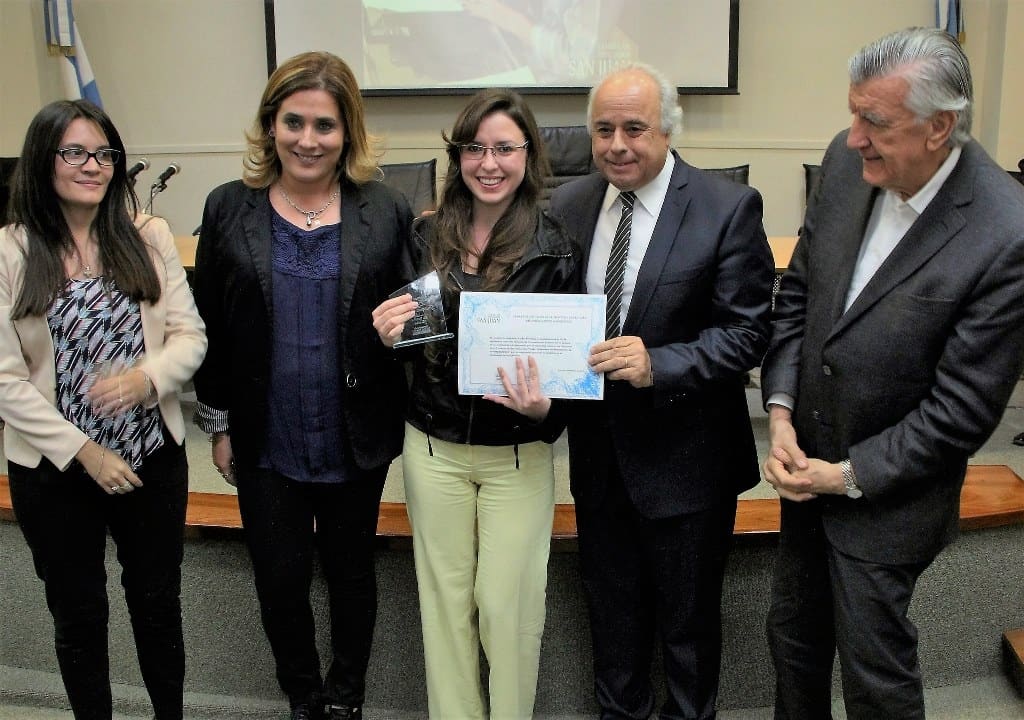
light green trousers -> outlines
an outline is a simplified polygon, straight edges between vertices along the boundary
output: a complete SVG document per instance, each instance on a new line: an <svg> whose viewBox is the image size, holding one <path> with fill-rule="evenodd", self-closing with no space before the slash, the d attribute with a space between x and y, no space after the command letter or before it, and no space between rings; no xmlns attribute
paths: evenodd
<svg viewBox="0 0 1024 720"><path fill-rule="evenodd" d="M520 445L518 470L512 446L482 446L455 444L432 438L433 457L429 454L427 436L407 423L402 457L407 507L412 526L424 645L429 715L435 720L501 720L533 717L541 640L544 625L547 569L554 504L552 447L542 441ZM486 712L480 680L479 648L482 644L488 662L490 714Z"/></svg>

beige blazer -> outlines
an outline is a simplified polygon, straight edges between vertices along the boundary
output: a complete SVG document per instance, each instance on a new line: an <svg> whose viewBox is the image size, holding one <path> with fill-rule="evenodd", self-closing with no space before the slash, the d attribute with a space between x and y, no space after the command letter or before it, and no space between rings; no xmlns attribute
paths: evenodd
<svg viewBox="0 0 1024 720"><path fill-rule="evenodd" d="M33 316L12 322L11 311L23 284L25 234L21 228L7 226L0 229L0 416L5 420L4 451L7 459L24 466L36 467L44 456L60 469L66 469L88 438L85 434L61 415L55 404L56 377L54 347L45 316ZM137 224L151 254L162 289L160 298L155 304L142 302L141 309L145 354L139 365L153 382L163 420L172 436L180 443L184 441L185 425L176 393L201 364L207 345L204 325L198 313L169 227L163 219L142 215Z"/></svg>

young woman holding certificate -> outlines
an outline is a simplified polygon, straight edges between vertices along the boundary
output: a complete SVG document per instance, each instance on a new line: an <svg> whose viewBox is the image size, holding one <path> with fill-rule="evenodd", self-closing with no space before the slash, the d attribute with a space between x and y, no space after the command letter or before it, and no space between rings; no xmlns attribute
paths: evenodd
<svg viewBox="0 0 1024 720"><path fill-rule="evenodd" d="M412 347L414 372L403 453L405 488L412 527L425 650L429 711L431 718L527 718L532 715L545 610L546 573L554 502L551 445L563 428L549 416L551 401L537 391L537 363L517 361L517 378L501 373L508 397L470 397L457 394L457 338ZM516 292L578 292L581 265L578 248L556 222L539 209L539 201L546 162L534 117L519 94L505 90L485 90L474 96L456 120L450 139L446 137L449 166L438 213L415 221L410 245L415 277L436 271L440 277L449 330L456 330L461 290ZM374 324L383 342L391 347L417 305L405 294L382 304L374 312ZM482 644L489 664L490 712L485 709L479 671L478 642Z"/></svg>

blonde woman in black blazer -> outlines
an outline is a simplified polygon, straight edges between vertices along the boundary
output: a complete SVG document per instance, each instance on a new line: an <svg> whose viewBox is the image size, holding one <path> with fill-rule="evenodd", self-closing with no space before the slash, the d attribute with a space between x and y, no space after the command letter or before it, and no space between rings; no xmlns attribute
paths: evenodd
<svg viewBox="0 0 1024 720"><path fill-rule="evenodd" d="M251 134L244 179L215 188L207 200L197 255L195 298L209 329L210 351L196 378L199 426L212 434L212 460L227 481L236 485L264 626L275 658L278 680L289 701L293 720L360 718L376 612L373 552L378 506L389 462L401 451L405 381L401 366L376 338L370 311L405 281L399 276L401 248L411 220L407 203L380 182L365 127L359 90L348 66L332 54L317 52L296 56L278 67L267 84ZM315 551L326 576L330 605L332 659L325 675L320 669L309 592Z"/></svg>

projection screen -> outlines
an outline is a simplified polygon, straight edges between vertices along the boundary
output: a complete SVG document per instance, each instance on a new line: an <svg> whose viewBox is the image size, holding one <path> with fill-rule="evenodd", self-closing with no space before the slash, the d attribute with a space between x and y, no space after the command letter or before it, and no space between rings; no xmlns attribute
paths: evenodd
<svg viewBox="0 0 1024 720"><path fill-rule="evenodd" d="M365 95L466 94L483 87L512 87L528 93L584 93L607 70L638 60L662 69L684 94L733 94L737 88L738 0L275 0L266 0L268 66L271 71L279 61L306 50L323 49L337 54L350 64Z"/></svg>

